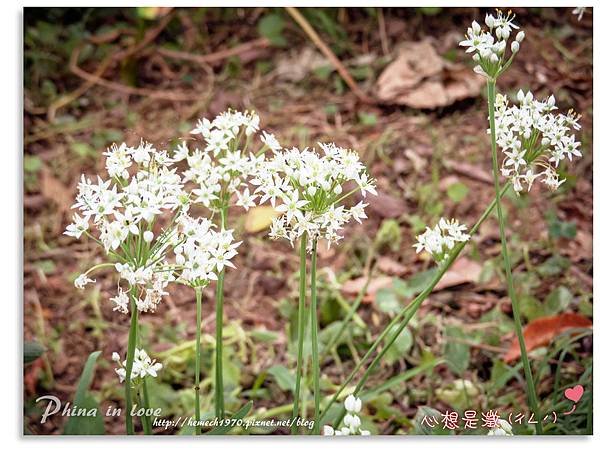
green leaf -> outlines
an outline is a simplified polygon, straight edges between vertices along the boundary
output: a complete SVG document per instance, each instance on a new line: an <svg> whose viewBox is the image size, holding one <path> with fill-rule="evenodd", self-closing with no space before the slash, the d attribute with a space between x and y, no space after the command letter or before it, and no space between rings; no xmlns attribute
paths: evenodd
<svg viewBox="0 0 600 451"><path fill-rule="evenodd" d="M401 312L401 305L394 290L389 288L381 288L376 293L375 302L380 311L386 313L395 314Z"/></svg>
<svg viewBox="0 0 600 451"><path fill-rule="evenodd" d="M530 295L522 295L519 300L521 311L528 321L531 321L539 317L544 316L545 312L544 306L542 304L538 299Z"/></svg>
<svg viewBox="0 0 600 451"><path fill-rule="evenodd" d="M446 190L449 197L452 201L456 203L460 202L468 195L469 191L468 186L460 182L456 182L448 186L447 190Z"/></svg>
<svg viewBox="0 0 600 451"><path fill-rule="evenodd" d="M34 361L42 355L46 350L45 346L33 341L24 343L23 351L24 359L24 364L28 364Z"/></svg>
<svg viewBox="0 0 600 451"><path fill-rule="evenodd" d="M427 406L420 406L418 409L413 421L414 434L419 435L450 435L451 431L452 430L443 428L442 415L438 410Z"/></svg>
<svg viewBox="0 0 600 451"><path fill-rule="evenodd" d="M70 147L71 151L77 155L82 158L85 158L89 156L93 156L95 154L95 150L88 144L83 142L75 142L70 145Z"/></svg>
<svg viewBox="0 0 600 451"><path fill-rule="evenodd" d="M393 364L398 360L402 358L409 352L412 347L413 343L413 337L411 332L406 326L398 336L384 358L389 364ZM393 336L397 331L400 326L399 323L392 328L390 332L390 336ZM389 344L389 339L385 339L386 346L388 342Z"/></svg>
<svg viewBox="0 0 600 451"><path fill-rule="evenodd" d="M360 111L358 113L358 117L361 124L367 126L372 126L377 124L378 120L378 118L376 114L368 112L364 112Z"/></svg>
<svg viewBox="0 0 600 451"><path fill-rule="evenodd" d="M448 325L445 330L445 334L447 338L446 344L444 349L444 353L448 366L455 374L460 376L465 372L469 365L470 351L469 345L451 339L454 338L466 338L466 337L462 329L456 326L452 326Z"/></svg>
<svg viewBox="0 0 600 451"><path fill-rule="evenodd" d="M275 381L280 388L285 391L290 391L294 388L295 384L294 376L292 374L287 368L281 365L275 365L268 369L268 374L274 377Z"/></svg>
<svg viewBox="0 0 600 451"><path fill-rule="evenodd" d="M87 414L94 413L94 415L88 416L70 416L65 426L64 435L103 435L105 431L103 419L98 403L95 399L88 391L93 378L95 363L101 351L95 351L89 355L80 378L73 403L77 407L86 409Z"/></svg>
<svg viewBox="0 0 600 451"><path fill-rule="evenodd" d="M258 25L258 31L260 35L268 39L274 46L284 46L287 42L282 34L285 24L284 19L277 14L273 13L262 17Z"/></svg>
<svg viewBox="0 0 600 451"><path fill-rule="evenodd" d="M231 417L231 420L236 420L243 418L248 414L251 409L253 405L253 401L250 401L247 403ZM235 426L236 426L235 421L232 421L233 424L225 425L217 427L210 431L204 435L224 435Z"/></svg>
<svg viewBox="0 0 600 451"><path fill-rule="evenodd" d="M559 286L559 287L552 291L546 298L544 302L547 315L553 315L562 312L567 309L573 299L573 296L569 289L563 286Z"/></svg>
<svg viewBox="0 0 600 451"><path fill-rule="evenodd" d="M23 162L24 171L30 173L36 173L41 169L43 165L42 160L38 156L30 155L25 155Z"/></svg>
<svg viewBox="0 0 600 451"><path fill-rule="evenodd" d="M537 270L540 275L544 277L549 277L554 276L560 274L570 267L570 260L560 255L555 255L550 258L537 267Z"/></svg>

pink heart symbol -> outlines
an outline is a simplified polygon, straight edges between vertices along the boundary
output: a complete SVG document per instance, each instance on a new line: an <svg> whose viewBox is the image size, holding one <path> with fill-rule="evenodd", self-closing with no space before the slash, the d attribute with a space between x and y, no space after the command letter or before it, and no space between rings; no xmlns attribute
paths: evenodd
<svg viewBox="0 0 600 451"><path fill-rule="evenodd" d="M564 393L565 397L570 400L576 403L580 400L583 394L584 390L584 389L581 385L577 385L573 387L566 389Z"/></svg>

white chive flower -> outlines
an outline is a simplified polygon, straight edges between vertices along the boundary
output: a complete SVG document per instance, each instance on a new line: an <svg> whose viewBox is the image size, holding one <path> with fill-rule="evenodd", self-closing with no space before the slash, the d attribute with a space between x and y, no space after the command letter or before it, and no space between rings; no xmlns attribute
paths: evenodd
<svg viewBox="0 0 600 451"><path fill-rule="evenodd" d="M465 37L458 45L466 48L466 54L472 54L473 59L477 64L474 69L476 73L483 75L491 79L495 79L498 75L509 67L515 54L520 50L520 44L524 38L524 31L519 31L509 47L508 43L513 30L520 29L514 22L514 16L509 11L506 15L499 11L496 16L486 15L484 23L486 28L481 26L478 22L473 21L471 25L467 30ZM506 51L508 47L511 51L511 55L509 58Z"/></svg>
<svg viewBox="0 0 600 451"><path fill-rule="evenodd" d="M456 243L469 241L470 235L464 232L467 230L466 226L453 219L448 220L441 218L437 225L432 229L427 226L426 231L416 237L417 241L413 246L417 253L424 251L430 254L436 262L441 263L446 259Z"/></svg>
<svg viewBox="0 0 600 451"><path fill-rule="evenodd" d="M490 430L487 435L496 436L513 436L512 428L511 424L507 421L503 419L499 419L498 422L498 426L494 428L490 429Z"/></svg>
<svg viewBox="0 0 600 451"><path fill-rule="evenodd" d="M162 369L163 365L150 358L145 350L136 348L132 365L131 374L131 380L133 384L148 376L153 377L157 377L157 372ZM112 360L116 362L119 366L114 370L118 376L121 383L125 382L126 376L126 367L127 363L126 359L121 362L119 354L113 351Z"/></svg>
<svg viewBox="0 0 600 451"><path fill-rule="evenodd" d="M323 431L323 435L328 436L360 435L370 435L369 431L360 429L361 421L359 414L362 407L362 401L358 398L351 394L344 400L344 406L346 410L346 414L343 419L344 426L340 430L336 430L332 427L328 425L324 425Z"/></svg>
<svg viewBox="0 0 600 451"><path fill-rule="evenodd" d="M565 181L559 177L556 170L562 161L566 159L570 161L575 157L581 157L580 142L576 140L574 132L580 129L578 122L580 117L571 110L566 114L555 113L555 99L552 95L543 100L536 100L532 93L519 90L517 94L517 104L510 105L506 96L498 94L495 100L496 141L504 155L501 170L502 174L512 182L514 190L518 193L526 189L530 190L533 183L538 178L552 190L556 189Z"/></svg>
<svg viewBox="0 0 600 451"><path fill-rule="evenodd" d="M256 156L252 151L254 147L253 138L259 129L260 117L253 112L242 112L230 110L219 115L212 120L204 118L199 120L196 126L190 133L201 136L205 146L188 151L186 157L189 168L183 172L185 182L192 182L194 186L191 201L202 205L216 212L224 206L230 205L231 192L237 194L237 205L247 209L254 205L252 193L249 192L247 180L252 177L264 159L264 155ZM264 132L260 139L267 145L276 148L278 143L274 136Z"/></svg>
<svg viewBox="0 0 600 451"><path fill-rule="evenodd" d="M353 219L359 222L366 217L364 210L367 205L361 201L353 206L347 208L342 201L352 199L349 195L359 191L364 198L367 192L376 194L375 181L367 174L366 169L356 152L339 147L332 143L319 143L321 152L308 148L301 150L295 148L272 152L273 156L258 166L256 174L249 182L256 187L254 193L259 197L258 204L269 202L282 215L273 219L269 236L273 239L287 238L293 246L296 240L306 233L309 240L324 238L329 244L336 243L343 237L339 233L346 223ZM346 194L342 193L344 188L350 191Z"/></svg>
<svg viewBox="0 0 600 451"><path fill-rule="evenodd" d="M153 145L142 140L137 147L129 147L125 144L111 146L106 152L106 171L110 177L107 181L97 175L96 182L82 174L73 208L79 211L73 215L73 223L67 226L65 234L79 239L84 233L99 242L114 263L105 263L101 266L113 265L120 277L118 293L110 298L114 310L128 315L130 302L129 297L135 295L133 301L140 312L154 312L162 300L168 293L167 288L170 283L176 281L192 284L199 283L198 277L204 276L206 280L212 279L216 267L228 264L235 253L231 234L226 234L229 241L210 235L213 245L203 247L213 249L207 258L200 256L194 247L200 244L192 238L202 235L205 228L200 221L190 221L187 213L195 197L185 186L185 181L173 164L178 161L190 160L190 153L186 143L180 143L172 154L168 151L155 149ZM87 277L91 270L75 279L75 287L82 289L94 280ZM178 258L175 252L177 246L186 246L183 258ZM127 282L128 288L121 288L123 280ZM190 266L200 263L200 269ZM227 246L227 251L222 251L223 246ZM182 260L182 264L177 264L177 260Z"/></svg>

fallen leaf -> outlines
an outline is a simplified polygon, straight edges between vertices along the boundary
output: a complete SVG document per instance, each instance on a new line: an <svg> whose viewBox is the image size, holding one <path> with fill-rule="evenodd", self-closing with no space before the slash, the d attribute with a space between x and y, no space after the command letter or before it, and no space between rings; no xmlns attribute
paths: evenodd
<svg viewBox="0 0 600 451"><path fill-rule="evenodd" d="M407 43L400 46L398 58L388 65L377 80L376 93L379 100L385 103L404 105L414 108L429 109L451 105L454 102L479 95L484 82L484 78L474 73L470 68L458 63L450 63L441 57L429 41L425 41Z"/></svg>
<svg viewBox="0 0 600 451"><path fill-rule="evenodd" d="M467 283L478 283L482 269L482 266L478 263L464 257L458 259L443 276L442 278L435 287L433 291L439 291L446 288Z"/></svg>
<svg viewBox="0 0 600 451"><path fill-rule="evenodd" d="M364 201L370 205L366 208L375 212L379 216L383 218L396 218L401 216L406 210L405 204L402 199L380 192L376 196L368 193Z"/></svg>
<svg viewBox="0 0 600 451"><path fill-rule="evenodd" d="M250 208L246 216L245 224L244 226L246 231L250 233L255 233L267 229L271 224L273 219L280 215L271 205L267 205L265 206L258 206Z"/></svg>
<svg viewBox="0 0 600 451"><path fill-rule="evenodd" d="M40 190L44 197L48 200L55 203L61 213L68 212L70 209L72 196L70 190L51 174L46 168L41 170L40 177Z"/></svg>
<svg viewBox="0 0 600 451"><path fill-rule="evenodd" d="M393 275L398 276L402 275L408 272L408 268L404 265L389 257L383 256L377 259L377 267L383 272L389 275Z"/></svg>
<svg viewBox="0 0 600 451"><path fill-rule="evenodd" d="M525 327L523 333L527 352L528 351L547 345L555 338L559 335L572 328L592 328L592 321L586 317L576 313L563 313L558 315L542 317L536 319L532 321ZM512 342L504 357L504 361L508 363L517 359L520 357L520 349L517 337L515 337Z"/></svg>
<svg viewBox="0 0 600 451"><path fill-rule="evenodd" d="M392 288L393 278L388 276L379 276L381 277L372 278L368 286L363 299L363 303L371 303L374 299L377 291L383 288ZM355 279L348 280L342 285L341 290L342 293L348 296L356 296L364 287L364 286L367 281L366 275Z"/></svg>

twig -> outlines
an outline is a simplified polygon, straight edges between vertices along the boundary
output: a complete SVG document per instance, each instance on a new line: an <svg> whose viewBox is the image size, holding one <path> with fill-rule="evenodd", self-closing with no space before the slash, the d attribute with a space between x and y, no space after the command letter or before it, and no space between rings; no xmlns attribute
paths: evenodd
<svg viewBox="0 0 600 451"><path fill-rule="evenodd" d="M390 52L387 34L386 32L385 19L382 8L377 8L377 13L378 23L380 38L384 55L389 56Z"/></svg>
<svg viewBox="0 0 600 451"><path fill-rule="evenodd" d="M309 23L295 7L286 7L287 12L291 15L298 24L305 32L313 42L330 61L342 78L350 88L353 93L358 97L361 102L368 104L374 104L375 102L366 95L356 83L345 67L337 57L323 41Z"/></svg>
<svg viewBox="0 0 600 451"><path fill-rule="evenodd" d="M124 50L116 51L109 54L100 64L94 73L87 73L78 67L77 62L83 44L75 48L72 53L69 63L70 70L76 75L85 80L82 85L72 92L59 98L48 107L47 116L49 122L54 122L57 110L67 105L75 100L96 84L101 84L112 83L102 79L102 76L112 62L119 61L133 55L153 41L168 24L174 15L171 13L162 18L158 25L147 32L142 40L138 43ZM90 38L90 42L97 44L110 42L118 38L122 32L116 31L99 36ZM116 83L113 88L117 85L126 88L130 88ZM141 93L141 95L149 95L147 94Z"/></svg>
<svg viewBox="0 0 600 451"><path fill-rule="evenodd" d="M239 55L249 50L257 48L266 48L270 46L269 41L265 38L260 38L245 43L235 47L218 51L207 55L198 55L193 53L162 48L157 49L157 52L161 55L171 58L184 60L202 64L214 64L230 57Z"/></svg>

